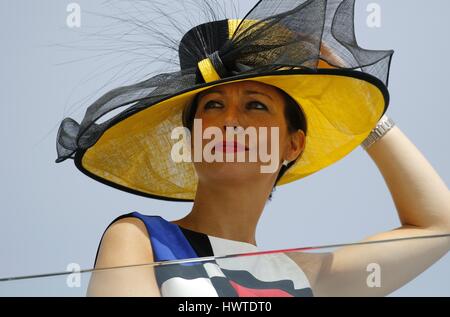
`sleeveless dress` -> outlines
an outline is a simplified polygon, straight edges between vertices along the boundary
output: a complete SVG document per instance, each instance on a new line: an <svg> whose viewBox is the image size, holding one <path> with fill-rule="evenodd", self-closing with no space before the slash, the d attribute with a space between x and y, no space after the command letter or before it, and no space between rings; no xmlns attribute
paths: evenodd
<svg viewBox="0 0 450 317"><path fill-rule="evenodd" d="M162 296L167 297L313 297L309 281L304 273L296 263L284 253L256 255L217 259L210 261L154 266L156 279ZM170 222L159 216L151 215L144 215L137 212L134 212L117 217L108 227L121 218L134 217L142 220L147 229L155 261L162 261L246 253L261 251L256 246L249 243L217 237L186 229ZM95 262L96 263L98 254L98 248Z"/></svg>

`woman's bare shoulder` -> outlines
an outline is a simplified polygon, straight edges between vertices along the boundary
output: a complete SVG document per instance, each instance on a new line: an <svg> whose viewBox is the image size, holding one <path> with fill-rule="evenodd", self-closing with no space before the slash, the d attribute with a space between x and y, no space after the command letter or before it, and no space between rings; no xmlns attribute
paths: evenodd
<svg viewBox="0 0 450 317"><path fill-rule="evenodd" d="M153 262L153 253L145 225L140 219L132 217L125 217L113 222L106 230L101 241L97 260L94 272L92 273L87 293L88 296L161 296L157 283L154 271L152 265L141 265ZM101 270L105 268L113 268L120 267L115 269Z"/></svg>
<svg viewBox="0 0 450 317"><path fill-rule="evenodd" d="M100 245L99 252L96 264L96 267L105 267L138 264L152 262L153 260L153 254L149 236L145 225L140 219L133 217L126 217L118 220L111 224L106 230L104 234Z"/></svg>

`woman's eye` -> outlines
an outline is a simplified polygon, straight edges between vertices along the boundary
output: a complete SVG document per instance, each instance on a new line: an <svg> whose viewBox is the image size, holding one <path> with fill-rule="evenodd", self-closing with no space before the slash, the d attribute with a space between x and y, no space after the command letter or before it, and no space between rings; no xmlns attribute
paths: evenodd
<svg viewBox="0 0 450 317"><path fill-rule="evenodd" d="M266 106L263 104L259 102L251 102L247 104L248 109L249 108L252 108L262 110L268 110L267 106Z"/></svg>
<svg viewBox="0 0 450 317"><path fill-rule="evenodd" d="M204 109L217 108L221 108L222 106L221 104L215 101L209 101L205 104Z"/></svg>

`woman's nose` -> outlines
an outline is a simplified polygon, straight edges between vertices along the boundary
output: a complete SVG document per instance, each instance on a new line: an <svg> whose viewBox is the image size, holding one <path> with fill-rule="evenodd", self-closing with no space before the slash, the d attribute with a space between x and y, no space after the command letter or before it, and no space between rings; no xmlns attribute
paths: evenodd
<svg viewBox="0 0 450 317"><path fill-rule="evenodd" d="M228 107L224 114L225 118L224 119L224 128L226 131L226 127L232 127L234 128L242 126L240 124L239 115L237 107Z"/></svg>

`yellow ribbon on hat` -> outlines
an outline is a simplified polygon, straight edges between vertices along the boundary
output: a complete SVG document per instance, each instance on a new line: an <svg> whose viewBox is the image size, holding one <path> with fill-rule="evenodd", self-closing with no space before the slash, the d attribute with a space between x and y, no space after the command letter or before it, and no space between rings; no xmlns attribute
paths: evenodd
<svg viewBox="0 0 450 317"><path fill-rule="evenodd" d="M206 58L204 59L198 63L198 67L202 75L202 76L206 83L214 81L220 80L221 78L215 69L210 58Z"/></svg>
<svg viewBox="0 0 450 317"><path fill-rule="evenodd" d="M222 79L214 67L214 66L210 58L205 58L198 63L198 67L202 75L202 76L206 83ZM238 19L228 19L228 38L230 39L234 36L238 26L241 24L242 20ZM244 20L243 25L247 27L257 22L256 20Z"/></svg>

